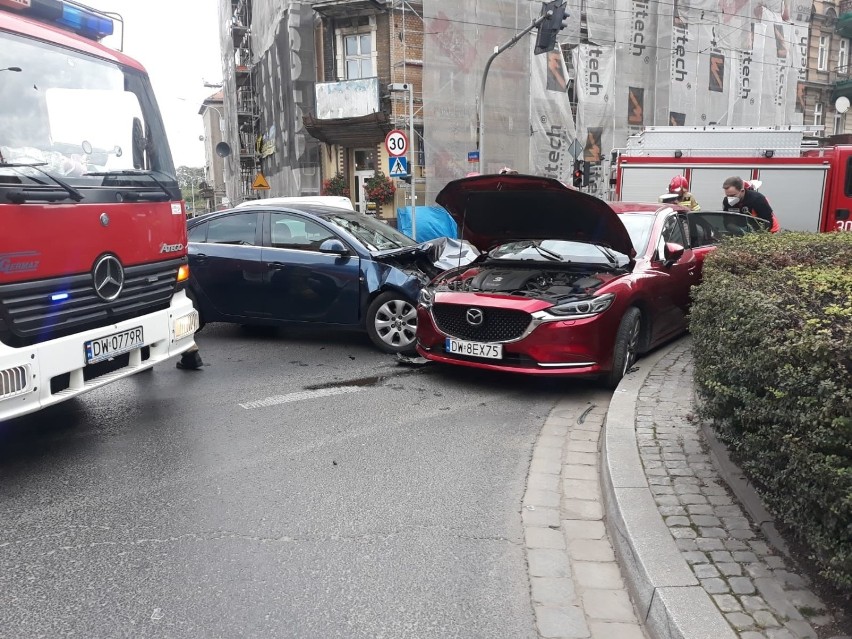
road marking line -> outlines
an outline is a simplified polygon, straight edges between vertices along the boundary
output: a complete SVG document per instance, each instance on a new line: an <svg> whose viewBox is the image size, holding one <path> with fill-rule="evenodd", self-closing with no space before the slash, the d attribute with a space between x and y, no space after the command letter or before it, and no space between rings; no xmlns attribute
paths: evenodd
<svg viewBox="0 0 852 639"><path fill-rule="evenodd" d="M305 400L363 391L363 387L357 386L341 386L341 387L304 391L269 397L263 399L245 403L240 403L239 406L247 410L271 406Z"/></svg>

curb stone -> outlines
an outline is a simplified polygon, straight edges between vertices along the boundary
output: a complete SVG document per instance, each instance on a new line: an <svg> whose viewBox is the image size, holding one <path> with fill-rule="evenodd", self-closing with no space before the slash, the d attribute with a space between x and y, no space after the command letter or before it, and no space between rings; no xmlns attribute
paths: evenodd
<svg viewBox="0 0 852 639"><path fill-rule="evenodd" d="M605 526L601 495L599 442L610 396L604 389L582 394L582 399L567 399L557 403L548 416L534 446L522 508L522 519L532 607L539 637L551 639L646 639L623 579Z"/></svg>
<svg viewBox="0 0 852 639"><path fill-rule="evenodd" d="M755 495L733 494L724 476L747 487L742 472L728 461L727 450L720 446L715 455L696 415L693 387L694 367L691 338L686 337L649 359L645 378L624 383L627 390L633 389L633 399L626 408L617 398L607 428L604 453L621 452L616 446L606 446L618 435L619 415L622 428L621 448L631 450L638 446L639 461L625 477L625 468L607 462L603 475L609 470L610 493L629 492L619 487L648 489L652 493L658 516L640 513L656 527L662 521L680 553L717 609L739 639L816 639L820 636L846 639L835 634L845 623L835 626L837 618L811 589L808 577L797 573L778 549L770 545L764 531L770 530L770 518ZM688 622L673 630L669 619L656 620L653 605L659 603L667 614L691 605L670 595L674 593L682 597L691 587L657 587L652 593L647 626L653 632L661 627L665 637L677 637L695 629L694 638L708 635L702 627L690 627ZM648 532L636 526L627 541L631 552L635 552L634 562L650 577L652 572L643 561L649 539L636 536ZM624 509L622 525L633 514ZM635 471L638 465L644 473L644 479ZM665 540L663 548L670 548L671 540ZM673 576L664 574L660 577L671 580ZM619 467L620 477L612 469Z"/></svg>
<svg viewBox="0 0 852 639"><path fill-rule="evenodd" d="M790 558L790 551L785 541L775 526L774 519L766 509L757 493L739 468L731 460L726 447L717 437L710 424L702 420L701 425L702 433L709 446L712 459L721 476L726 482L738 500L748 512L753 521L759 528L770 544L786 556Z"/></svg>
<svg viewBox="0 0 852 639"><path fill-rule="evenodd" d="M656 364L684 341L678 340L639 360L638 370L626 376L614 392L605 422L602 450L601 479L608 526L622 571L639 610L640 621L654 639L737 639L736 634L688 565L659 512L640 458L635 423L636 406L641 388Z"/></svg>

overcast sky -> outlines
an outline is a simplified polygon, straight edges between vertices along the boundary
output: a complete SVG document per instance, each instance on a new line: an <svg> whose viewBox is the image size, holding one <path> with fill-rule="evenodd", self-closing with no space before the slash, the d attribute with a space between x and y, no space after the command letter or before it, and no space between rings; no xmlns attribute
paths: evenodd
<svg viewBox="0 0 852 639"><path fill-rule="evenodd" d="M203 87L203 82L220 83L222 79L217 0L83 0L83 4L102 10L115 12L122 15L125 25L124 52L142 63L149 73L164 120L176 167L183 165L200 167L204 165L204 147L198 136L204 135L202 119L198 114L202 101L219 89ZM107 39L104 43L116 47L115 41Z"/></svg>

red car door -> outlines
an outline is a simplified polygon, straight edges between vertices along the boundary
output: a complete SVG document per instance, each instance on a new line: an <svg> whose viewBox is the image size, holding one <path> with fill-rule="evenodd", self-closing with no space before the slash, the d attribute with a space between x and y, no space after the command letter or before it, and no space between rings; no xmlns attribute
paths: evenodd
<svg viewBox="0 0 852 639"><path fill-rule="evenodd" d="M685 215L681 213L673 213L667 216L656 239L656 248L650 264L652 295L655 307L652 322L652 342L656 343L684 331L687 324L687 317L690 301L690 288L698 281L700 262L687 240ZM681 256L671 255L667 256L666 246L683 248Z"/></svg>

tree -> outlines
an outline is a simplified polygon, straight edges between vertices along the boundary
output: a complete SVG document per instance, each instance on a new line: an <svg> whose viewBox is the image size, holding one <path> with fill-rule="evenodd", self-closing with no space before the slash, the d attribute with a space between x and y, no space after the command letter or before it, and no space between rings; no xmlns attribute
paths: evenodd
<svg viewBox="0 0 852 639"><path fill-rule="evenodd" d="M194 212L198 204L203 206L206 204L201 197L201 183L205 177L205 169L202 167L195 167L179 166L176 171L177 175L178 183L183 198L187 203L187 208Z"/></svg>

